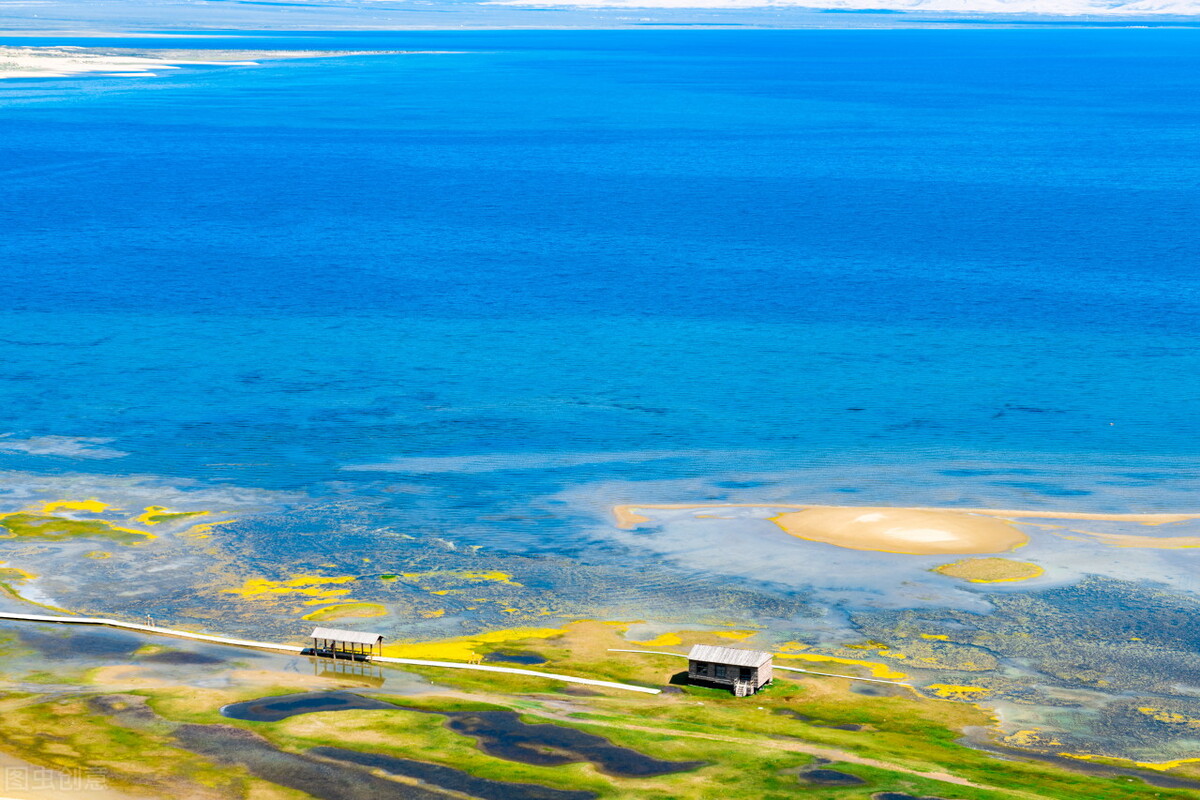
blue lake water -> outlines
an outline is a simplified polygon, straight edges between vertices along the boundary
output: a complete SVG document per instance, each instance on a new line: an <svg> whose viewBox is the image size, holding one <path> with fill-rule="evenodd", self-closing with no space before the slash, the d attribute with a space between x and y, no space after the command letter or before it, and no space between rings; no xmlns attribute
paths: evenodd
<svg viewBox="0 0 1200 800"><path fill-rule="evenodd" d="M53 493L183 492L245 512L231 546L259 570L285 573L291 562L411 566L413 541L445 540L501 556L569 558L572 569L608 571L629 544L604 538L608 502L700 500L1003 504L1120 511L1189 508L1200 438L1197 265L1200 164L1200 33L1193 30L520 31L255 34L203 39L54 39L52 43L103 46L447 51L265 62L258 66L189 67L153 78L40 79L0 83L0 282L7 307L0 317L0 446L12 506Z"/></svg>
<svg viewBox="0 0 1200 800"><path fill-rule="evenodd" d="M400 456L535 451L768 448L788 462L806 450L939 450L1190 455L1196 451L1196 236L1200 95L1196 31L1058 31L502 32L321 35L199 41L204 46L460 50L451 54L346 57L183 71L158 78L7 82L0 97L0 163L3 169L5 428L24 434L116 437L138 470L197 477L201 461L270 460L248 482L306 488L343 464Z"/></svg>
<svg viewBox="0 0 1200 800"><path fill-rule="evenodd" d="M0 81L0 512L96 497L113 508L67 512L135 526L144 507L209 512L207 533L173 521L147 546L0 540L0 561L42 576L17 587L29 600L84 611L292 641L306 634L312 607L342 600L381 603L388 615L342 622L410 640L589 617L644 621L639 636L688 625L761 627L760 646L796 639L824 649L870 637L921 655L927 629L950 651L906 662L916 681L990 686L1012 726L1048 725L1079 751L1189 756L1195 748L1149 728L1137 692L1171 696L1172 709L1200 717L1200 702L1179 693L1194 675L1197 551L1116 548L1096 537L1122 526L1090 523L1090 534L1036 527L1023 557L1046 571L1027 583L977 586L929 572L946 557L863 552L792 539L766 521L769 508L722 514L663 512L635 531L614 527L613 503L729 502L1025 508L1118 512L1198 509L1200 313L1195 222L1200 202L1200 34L1198 30L557 31L253 34L197 39L11 39L0 43L104 46L439 51L187 67L155 77ZM323 586L344 595L229 591L297 575L357 579ZM953 666L991 656L1003 659L983 677ZM1059 713L1086 692L1093 716Z"/></svg>

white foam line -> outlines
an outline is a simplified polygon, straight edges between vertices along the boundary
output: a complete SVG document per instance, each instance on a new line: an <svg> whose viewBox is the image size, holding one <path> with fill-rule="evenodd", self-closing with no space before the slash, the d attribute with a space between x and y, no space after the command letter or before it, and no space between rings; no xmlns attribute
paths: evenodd
<svg viewBox="0 0 1200 800"><path fill-rule="evenodd" d="M878 679L819 672L774 664L771 668L786 671L829 677L841 678L858 681L882 683L913 688L908 683ZM674 653L662 651L653 651L626 649L610 649L609 652L619 652L663 655L687 658L687 654Z"/></svg>
<svg viewBox="0 0 1200 800"><path fill-rule="evenodd" d="M105 626L153 634L233 646L300 654L307 648L298 646L217 636L128 622L107 618L83 617L68 617L0 612L0 619L5 620L65 624ZM460 669L531 676L577 684L619 689L657 695L662 691L658 689L628 684L515 668L453 662L376 656L370 660L376 662Z"/></svg>

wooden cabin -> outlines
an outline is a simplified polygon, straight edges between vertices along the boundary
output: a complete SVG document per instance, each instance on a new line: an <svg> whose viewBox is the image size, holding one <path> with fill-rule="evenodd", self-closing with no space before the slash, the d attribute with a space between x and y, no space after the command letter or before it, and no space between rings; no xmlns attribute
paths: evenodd
<svg viewBox="0 0 1200 800"><path fill-rule="evenodd" d="M772 653L709 645L694 645L688 655L688 678L690 682L728 687L736 696L741 697L753 694L772 681Z"/></svg>
<svg viewBox="0 0 1200 800"><path fill-rule="evenodd" d="M377 648L381 656L383 636L379 634L319 627L313 630L310 638L313 640L312 654L319 657L360 661L368 661Z"/></svg>

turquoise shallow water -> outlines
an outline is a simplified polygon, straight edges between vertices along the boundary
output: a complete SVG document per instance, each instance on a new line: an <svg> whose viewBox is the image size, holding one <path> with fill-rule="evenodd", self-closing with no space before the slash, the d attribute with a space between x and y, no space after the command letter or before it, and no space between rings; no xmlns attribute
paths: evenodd
<svg viewBox="0 0 1200 800"><path fill-rule="evenodd" d="M14 81L0 84L0 280L7 306L0 318L0 453L7 511L54 499L99 497L127 521L148 505L208 511L224 522L200 550L177 536L97 562L78 561L95 542L0 551L0 559L41 574L29 596L84 610L294 636L304 609L239 607L225 590L250 578L309 573L360 576L353 599L385 602L391 616L360 623L415 637L596 615L658 623L760 624L781 638L881 636L905 613L987 614L1005 592L1046 592L1047 607L1111 603L1111 586L1058 596L1096 575L1141 587L1156 580L1191 599L1187 555L1091 549L1056 538L1029 550L1052 568L1041 582L1005 588L966 586L926 573L935 564L798 546L752 514L716 528L685 515L648 530L617 532L607 512L612 503L702 501L988 506L1114 511L1195 510L1197 280L1198 33L1187 30L701 31L338 33L188 40L188 46L449 51L186 68L153 78ZM380 584L379 574L501 569L522 586L468 582L465 596L429 594L450 576ZM1181 629L1165 645L1184 653L1196 643ZM1138 670L1111 652L1081 655ZM136 46L180 46L180 40L137 39Z"/></svg>

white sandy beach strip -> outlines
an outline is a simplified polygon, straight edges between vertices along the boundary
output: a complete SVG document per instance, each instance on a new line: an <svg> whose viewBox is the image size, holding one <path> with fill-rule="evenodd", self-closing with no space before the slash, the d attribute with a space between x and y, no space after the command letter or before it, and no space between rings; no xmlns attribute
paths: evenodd
<svg viewBox="0 0 1200 800"><path fill-rule="evenodd" d="M347 51L269 50L210 50L181 48L158 50L89 48L73 46L0 46L0 80L18 78L60 78L83 75L110 77L152 77L164 71L178 69L182 66L254 66L263 61L304 58L328 58L369 55L394 55L441 54L448 51Z"/></svg>
<svg viewBox="0 0 1200 800"><path fill-rule="evenodd" d="M83 74L98 74L123 77L140 76L152 76L163 70L177 69L179 64L226 64L255 65L255 61L170 61L160 58L91 51L80 47L0 47L0 79L39 77L44 78L66 77Z"/></svg>

